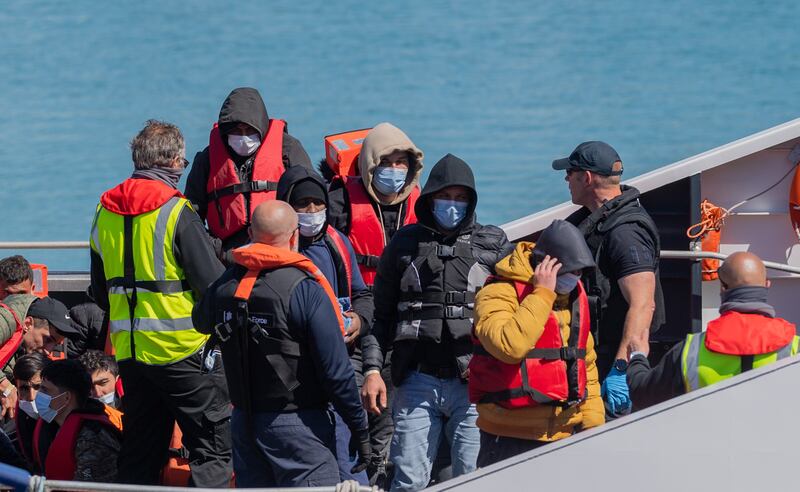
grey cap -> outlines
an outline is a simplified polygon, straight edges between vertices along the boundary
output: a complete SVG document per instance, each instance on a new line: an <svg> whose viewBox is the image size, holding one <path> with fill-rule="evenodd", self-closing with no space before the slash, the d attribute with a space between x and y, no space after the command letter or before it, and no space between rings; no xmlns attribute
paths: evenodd
<svg viewBox="0 0 800 492"><path fill-rule="evenodd" d="M591 141L582 143L576 147L569 157L555 160L551 163L554 170L583 170L606 176L617 176L622 174L622 168L618 171L613 171L613 163L622 160L616 151L607 143L600 141Z"/></svg>
<svg viewBox="0 0 800 492"><path fill-rule="evenodd" d="M557 258L562 265L559 274L578 271L596 266L593 256L582 234L576 226L564 220L554 220L548 227L544 229L536 242L531 258L537 263L547 255Z"/></svg>

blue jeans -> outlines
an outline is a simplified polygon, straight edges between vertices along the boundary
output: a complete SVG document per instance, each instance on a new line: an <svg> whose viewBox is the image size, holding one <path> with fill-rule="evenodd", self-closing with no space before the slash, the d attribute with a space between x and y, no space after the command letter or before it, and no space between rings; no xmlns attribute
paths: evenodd
<svg viewBox="0 0 800 492"><path fill-rule="evenodd" d="M396 389L393 412L395 430L391 445L390 460L395 464L395 472L391 487L391 491L414 491L426 488L431 478L431 471L443 432L451 447L453 477L475 470L480 446L480 434L476 425L477 413L475 405L469 402L466 384L459 379L442 379L414 371Z"/></svg>
<svg viewBox="0 0 800 492"><path fill-rule="evenodd" d="M267 487L307 487L336 485L340 480L335 453L335 423L333 413L327 410L301 410L289 413L267 412L253 414L250 426L244 412L234 408L232 416L233 457L237 488Z"/></svg>
<svg viewBox="0 0 800 492"><path fill-rule="evenodd" d="M350 443L352 436L349 429L339 414L334 412L335 420L336 446L336 453L340 477L342 481L351 480L356 480L359 484L367 486L370 483L365 470L357 474L353 474L349 471L357 464L358 456L357 448L351 451Z"/></svg>

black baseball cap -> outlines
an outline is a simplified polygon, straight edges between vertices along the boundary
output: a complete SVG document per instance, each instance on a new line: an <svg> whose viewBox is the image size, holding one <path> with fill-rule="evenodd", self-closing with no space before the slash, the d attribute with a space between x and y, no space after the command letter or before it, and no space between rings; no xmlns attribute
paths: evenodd
<svg viewBox="0 0 800 492"><path fill-rule="evenodd" d="M32 317L46 320L59 331L62 335L67 336L78 334L80 333L73 325L67 309L65 305L59 301L50 297L44 297L34 301L28 310L27 315Z"/></svg>
<svg viewBox="0 0 800 492"><path fill-rule="evenodd" d="M622 160L615 150L607 143L600 141L590 141L579 144L569 157L555 160L551 163L554 170L564 170L575 169L589 171L600 175L609 176L617 176L622 174L622 168L618 171L613 171L613 163Z"/></svg>

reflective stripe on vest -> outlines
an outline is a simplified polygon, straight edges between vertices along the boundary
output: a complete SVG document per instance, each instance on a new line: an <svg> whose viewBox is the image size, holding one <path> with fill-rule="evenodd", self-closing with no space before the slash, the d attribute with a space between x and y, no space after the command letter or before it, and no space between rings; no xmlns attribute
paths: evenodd
<svg viewBox="0 0 800 492"><path fill-rule="evenodd" d="M693 391L716 383L737 375L742 372L742 356L725 354L714 352L706 348L705 343L706 332L698 334L689 334L685 342L681 358L682 375L686 392ZM795 336L792 341L777 351L764 354L754 355L752 359L752 369L765 366L798 353L798 345L800 338Z"/></svg>
<svg viewBox="0 0 800 492"><path fill-rule="evenodd" d="M386 244L387 237L382 223L375 211L372 200L365 189L361 177L345 177L344 182L347 192L349 204L350 229L348 237L355 251L359 269L367 286L373 286L378 260ZM417 222L414 208L420 193L419 187L415 186L401 207L405 214L402 225L409 225Z"/></svg>
<svg viewBox="0 0 800 492"><path fill-rule="evenodd" d="M125 276L124 261L124 216L111 212L100 206L92 229L91 248L102 257L109 296L109 318L110 336L117 360L132 358L147 364L160 365L177 362L197 352L208 338L194 329L191 319L194 297L183 271L174 256L175 231L181 212L190 205L186 199L174 196L158 209L132 217L132 243L135 282L131 283ZM135 291L134 323L131 327L129 300Z"/></svg>

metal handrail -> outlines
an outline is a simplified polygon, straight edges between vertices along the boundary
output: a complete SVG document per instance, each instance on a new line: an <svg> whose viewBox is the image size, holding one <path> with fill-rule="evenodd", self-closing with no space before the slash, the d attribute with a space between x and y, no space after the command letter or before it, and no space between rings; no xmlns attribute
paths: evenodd
<svg viewBox="0 0 800 492"><path fill-rule="evenodd" d="M0 249L89 249L89 241L34 241L12 242L5 241L7 242L0 242Z"/></svg>
<svg viewBox="0 0 800 492"><path fill-rule="evenodd" d="M697 261L704 259L713 259L725 261L729 255L715 252L699 251L688 251L666 250L662 250L659 255L663 259L685 259ZM773 270L777 270L796 274L800 274L800 268L784 264L768 261L763 261L765 267Z"/></svg>

